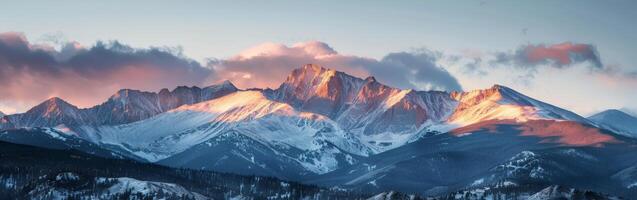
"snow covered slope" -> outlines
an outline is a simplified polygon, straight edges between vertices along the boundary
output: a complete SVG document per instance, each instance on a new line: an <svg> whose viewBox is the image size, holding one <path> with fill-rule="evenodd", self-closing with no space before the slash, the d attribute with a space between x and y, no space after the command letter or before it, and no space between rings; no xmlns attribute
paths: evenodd
<svg viewBox="0 0 637 200"><path fill-rule="evenodd" d="M302 111L321 114L337 122L342 129L364 141L365 145L377 152L381 152L398 147L417 137L428 125L440 123L446 119L451 113L456 104L450 97L448 93L435 91L423 92L393 88L380 83L373 77L362 79L316 65L309 64L293 71L277 90L272 91L269 96L276 101L285 102Z"/></svg>
<svg viewBox="0 0 637 200"><path fill-rule="evenodd" d="M85 180L89 178L72 172L64 172L49 178L43 176L39 184L35 185L28 193L28 198L33 199L66 199L73 196L80 196L87 199L113 199L120 195L124 195L130 193L157 198L164 198L169 197L176 198L185 197L198 200L211 199L195 192L192 192L181 186L176 184L170 183L147 181L143 181L132 178L123 177L119 178L108 178L98 177L93 180ZM92 182L99 188L82 188L90 182Z"/></svg>
<svg viewBox="0 0 637 200"><path fill-rule="evenodd" d="M517 92L507 87L498 85L495 85L488 89L465 92L455 92L451 93L452 98L459 102L454 112L448 120L449 123L459 126L463 126L491 120L514 120L522 122L529 120L539 120L539 119L576 121L582 123L590 123L590 121L574 113L543 102L534 99Z"/></svg>
<svg viewBox="0 0 637 200"><path fill-rule="evenodd" d="M17 144L22 144L41 147L49 149L74 149L93 155L109 158L113 158L122 159L127 158L140 159L135 156L124 151L119 151L116 149L109 149L99 145L65 133L55 128L21 128L17 129L13 129L0 131L0 141L10 142Z"/></svg>
<svg viewBox="0 0 637 200"><path fill-rule="evenodd" d="M246 138L259 144L265 145L265 149L271 149L278 155L297 162L302 165L308 170L315 173L324 173L338 167L337 156L344 156L348 154L366 155L372 151L341 130L336 123L321 115L298 111L288 105L267 99L261 91L240 91L220 98L196 104L183 106L148 119L129 124L114 126L101 126L97 127L85 126L78 129L82 136L96 143L118 146L150 161L158 161L169 157L205 142L210 142L231 133ZM290 154L282 151L291 148L298 150L302 153ZM245 156L249 161L254 158Z"/></svg>
<svg viewBox="0 0 637 200"><path fill-rule="evenodd" d="M616 132L616 133L631 137L637 137L637 118L619 110L612 109L608 110L595 114L587 118L589 119L601 127Z"/></svg>

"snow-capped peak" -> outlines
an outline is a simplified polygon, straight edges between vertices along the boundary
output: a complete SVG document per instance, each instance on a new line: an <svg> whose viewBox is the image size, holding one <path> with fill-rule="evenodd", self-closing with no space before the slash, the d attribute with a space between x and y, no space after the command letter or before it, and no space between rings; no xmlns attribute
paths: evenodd
<svg viewBox="0 0 637 200"><path fill-rule="evenodd" d="M543 102L534 99L505 86L495 85L490 88L481 90L475 90L467 92L452 92L451 97L459 102L455 112L448 120L450 123L462 126L490 120L511 120L524 121L536 119L567 120L576 121L589 124L588 120L574 113Z"/></svg>
<svg viewBox="0 0 637 200"><path fill-rule="evenodd" d="M79 120L81 117L79 112L79 108L67 102L62 99L57 97L53 97L34 107L26 112L25 115L37 118L37 116L41 116L43 118L53 120L60 120L64 118L71 118Z"/></svg>
<svg viewBox="0 0 637 200"><path fill-rule="evenodd" d="M312 112L331 117L334 117L343 107L348 102L355 98L359 90L365 82L365 80L345 74L345 73L336 71L332 69L328 69L314 64L308 64L300 68L293 70L284 83L275 91L273 96L275 100L288 103L301 110Z"/></svg>
<svg viewBox="0 0 637 200"><path fill-rule="evenodd" d="M75 106L57 97L54 97L47 100L35 107L28 111L27 113L32 112L43 112L44 117L45 116L56 116L62 114L72 112L74 112L79 109Z"/></svg>

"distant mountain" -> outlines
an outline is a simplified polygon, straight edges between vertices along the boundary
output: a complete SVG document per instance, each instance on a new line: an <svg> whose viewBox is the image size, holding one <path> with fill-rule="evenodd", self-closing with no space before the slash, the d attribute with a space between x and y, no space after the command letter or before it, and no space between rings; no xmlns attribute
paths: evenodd
<svg viewBox="0 0 637 200"><path fill-rule="evenodd" d="M587 118L590 120L604 128L608 129L623 135L631 137L637 137L637 117L635 117L619 110L611 109L593 115Z"/></svg>
<svg viewBox="0 0 637 200"><path fill-rule="evenodd" d="M261 89L239 90L230 83L204 88L180 87L172 91L164 90L154 93L131 90L121 90L104 103L88 109L79 109L58 99L37 106L27 113L5 116L3 126L9 131L4 140L49 148L45 142L34 142L28 138L56 143L77 140L128 158L160 164L171 167L218 171L248 175L263 175L342 189L384 192L389 190L430 195L442 195L472 187L493 185L507 181L522 186L534 185L528 196L552 185L560 185L626 196L637 195L637 188L632 185L637 179L631 166L637 164L637 141L569 111L532 98L505 86L495 85L489 88L465 92L421 91L399 89L384 85L371 76L364 79L316 65L309 64L294 70L277 89ZM24 137L10 131L23 126L46 126L51 131L31 132ZM66 140L51 138L49 132L58 133ZM75 148L84 152L88 148Z"/></svg>
<svg viewBox="0 0 637 200"><path fill-rule="evenodd" d="M105 103L86 110L88 114L96 117L96 124L112 125L129 123L145 119L178 107L184 105L192 104L214 99L231 93L238 90L232 83L226 81L221 84L202 88L194 87L187 87L181 86L171 91L167 89L163 89L158 93L144 92L136 90L125 89L119 91L108 99Z"/></svg>
<svg viewBox="0 0 637 200"><path fill-rule="evenodd" d="M454 112L449 119L450 123L464 126L491 120L514 120L518 121L537 120L565 120L574 121L582 123L591 123L588 120L574 113L534 99L507 87L499 85L494 85L493 87L482 90L476 90L468 92L455 92L451 94L452 98L459 102Z"/></svg>
<svg viewBox="0 0 637 200"><path fill-rule="evenodd" d="M0 123L0 129L28 127L54 127L60 125L64 125L68 127L75 127L87 125L95 126L98 125L112 125L129 123L145 119L183 105L196 103L220 97L238 90L232 83L227 81L219 85L215 85L203 88L193 87L178 87L172 91L163 88L159 93L145 92L136 90L126 89L121 90L112 96L105 102L92 108L80 109L57 97L51 98L23 113L5 116Z"/></svg>
<svg viewBox="0 0 637 200"><path fill-rule="evenodd" d="M4 113L0 111L0 118L4 117L6 115Z"/></svg>
<svg viewBox="0 0 637 200"><path fill-rule="evenodd" d="M70 126L90 123L90 118L93 116L88 116L75 106L59 98L55 97L49 99L38 105L32 108L25 113L5 116L8 120L8 125L3 124L3 126L28 127L53 127L61 124L65 124Z"/></svg>

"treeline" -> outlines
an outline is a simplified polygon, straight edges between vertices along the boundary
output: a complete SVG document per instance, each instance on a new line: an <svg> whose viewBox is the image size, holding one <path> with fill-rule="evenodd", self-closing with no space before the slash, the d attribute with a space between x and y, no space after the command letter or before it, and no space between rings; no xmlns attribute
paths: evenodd
<svg viewBox="0 0 637 200"><path fill-rule="evenodd" d="M529 181L524 184L507 184L507 181L502 180L493 184L461 190L445 195L440 196L432 199L443 200L518 200L524 200L548 187L558 187L569 195L569 199L586 200L597 200L612 199L606 195L592 191L566 188L562 186L553 186L546 182L533 181ZM562 199L559 197L550 197L552 198Z"/></svg>
<svg viewBox="0 0 637 200"><path fill-rule="evenodd" d="M237 196L251 197L257 199L275 198L280 199L363 199L372 195L345 190L329 189L287 181L269 177L247 176L224 173L219 173L201 170L175 169L148 163L141 163L129 160L106 159L85 154L81 152L72 150L53 150L0 142L0 182L0 199L19 199L42 183L41 177L54 177L57 173L72 172L87 177L127 177L145 181L173 183L181 186L192 192L198 193L211 198L220 199ZM132 190L129 196L140 196ZM139 199L149 198L142 195Z"/></svg>

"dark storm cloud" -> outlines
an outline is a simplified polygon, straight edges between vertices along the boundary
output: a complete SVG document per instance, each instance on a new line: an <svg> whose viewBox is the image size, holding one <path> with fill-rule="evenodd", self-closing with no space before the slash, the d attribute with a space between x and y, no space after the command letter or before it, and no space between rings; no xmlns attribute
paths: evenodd
<svg viewBox="0 0 637 200"><path fill-rule="evenodd" d="M65 44L59 51L47 46L30 44L21 33L0 33L0 78L4 87L0 92L1 101L22 101L27 102L40 101L53 96L58 96L69 100L82 106L89 106L103 100L121 88L133 88L147 90L157 90L165 87L172 88L178 85L199 85L212 75L213 71L202 66L198 63L185 58L173 52L158 48L138 49L122 44L116 41L107 43L100 42L89 48L84 48L76 43Z"/></svg>
<svg viewBox="0 0 637 200"><path fill-rule="evenodd" d="M443 68L436 63L438 57L431 52L412 53L402 52L397 53L391 53L384 57L379 63L380 67L368 69L374 74L385 75L387 80L391 83L395 83L397 86L405 88L415 88L436 89L450 91L462 91L462 88L455 77L451 75L448 71Z"/></svg>

